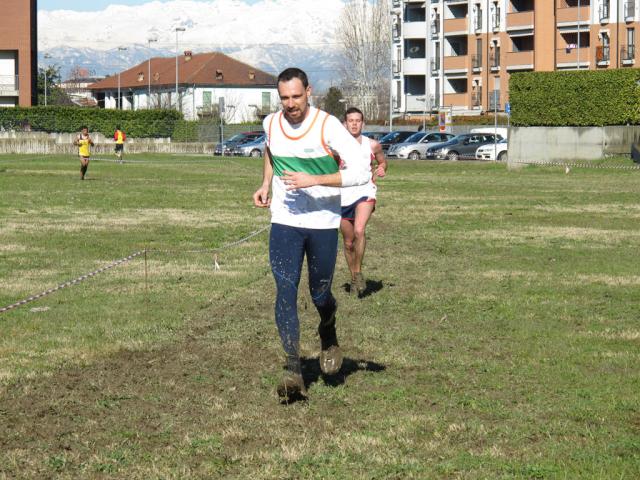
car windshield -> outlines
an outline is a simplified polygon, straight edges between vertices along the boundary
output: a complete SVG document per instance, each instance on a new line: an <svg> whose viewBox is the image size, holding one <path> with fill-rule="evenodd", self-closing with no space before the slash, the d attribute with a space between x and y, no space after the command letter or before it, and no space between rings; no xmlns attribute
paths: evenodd
<svg viewBox="0 0 640 480"><path fill-rule="evenodd" d="M417 132L419 133L415 133L410 136L403 142L407 143L418 143L423 139L426 134L421 132Z"/></svg>
<svg viewBox="0 0 640 480"><path fill-rule="evenodd" d="M400 135L398 132L391 132L389 133L380 139L380 142L383 143L391 142L392 141Z"/></svg>
<svg viewBox="0 0 640 480"><path fill-rule="evenodd" d="M236 142L246 138L248 136L245 134L237 134L231 137L232 138L227 139L227 141L232 142Z"/></svg>

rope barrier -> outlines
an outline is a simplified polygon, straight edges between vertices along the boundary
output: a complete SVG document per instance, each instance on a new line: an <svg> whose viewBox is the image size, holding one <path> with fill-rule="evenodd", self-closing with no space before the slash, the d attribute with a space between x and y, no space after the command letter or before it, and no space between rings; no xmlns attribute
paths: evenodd
<svg viewBox="0 0 640 480"><path fill-rule="evenodd" d="M141 250L121 259L117 260L106 266L88 273L69 281L65 282L54 287L15 303L2 308L0 308L0 313L6 312L41 298L68 287L82 282L88 279L113 268L129 261L138 256L143 254L145 250Z"/></svg>
<svg viewBox="0 0 640 480"><path fill-rule="evenodd" d="M200 253L217 253L223 251L241 244L258 235L268 229L271 225L267 225L256 231L240 239L233 242L214 249L202 249L188 250L166 249L153 249L153 248L146 250L150 253L187 253L199 254Z"/></svg>
<svg viewBox="0 0 640 480"><path fill-rule="evenodd" d="M2 308L0 308L0 314L14 309L31 302L47 296L65 288L78 284L86 280L120 265L130 261L139 256L144 254L145 262L145 285L147 274L147 253L155 252L160 253L217 253L241 244L258 235L268 229L270 225L268 225L240 239L215 249L189 250L173 250L151 249L144 249L133 253L125 257L115 261L106 266L83 275L63 283L37 294ZM214 269L219 270L220 268L217 262L217 256L214 260Z"/></svg>

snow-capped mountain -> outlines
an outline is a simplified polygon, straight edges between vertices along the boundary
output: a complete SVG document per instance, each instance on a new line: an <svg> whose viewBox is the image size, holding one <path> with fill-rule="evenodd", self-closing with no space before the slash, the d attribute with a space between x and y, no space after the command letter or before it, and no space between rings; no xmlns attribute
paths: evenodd
<svg viewBox="0 0 640 480"><path fill-rule="evenodd" d="M340 56L335 34L335 26L344 5L342 0L263 0L251 5L238 0L175 0L163 2L155 0L139 6L112 5L100 12L79 12L66 10L40 11L38 16L40 65L45 65L44 53L50 55L45 64L56 64L62 67L62 74L65 78L74 67L87 68L93 75L104 75L128 68L153 56L174 56L177 48L181 55L186 49L193 52L220 51L269 73L276 74L284 68L295 65L306 70L317 90L336 84ZM184 32L176 32L176 27L185 28ZM149 38L157 40L149 44Z"/></svg>

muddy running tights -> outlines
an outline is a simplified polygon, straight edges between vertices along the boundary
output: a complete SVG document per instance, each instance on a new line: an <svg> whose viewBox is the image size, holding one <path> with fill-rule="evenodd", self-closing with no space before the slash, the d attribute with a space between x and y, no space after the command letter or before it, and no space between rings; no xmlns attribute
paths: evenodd
<svg viewBox="0 0 640 480"><path fill-rule="evenodd" d="M298 354L300 332L297 308L297 296L303 261L306 253L309 276L309 287L312 300L322 318L335 309L335 300L331 292L331 288L337 253L338 233L337 229L311 229L287 226L273 223L271 227L269 251L272 271L275 279L277 290L275 309L275 318L282 344L288 359L297 358Z"/></svg>

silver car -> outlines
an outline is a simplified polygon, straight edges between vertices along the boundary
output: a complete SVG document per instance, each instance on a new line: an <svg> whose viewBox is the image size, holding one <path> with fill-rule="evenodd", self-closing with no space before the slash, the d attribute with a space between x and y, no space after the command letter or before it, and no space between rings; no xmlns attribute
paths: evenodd
<svg viewBox="0 0 640 480"><path fill-rule="evenodd" d="M266 136L267 135L263 134L256 138L237 145L231 153L235 156L240 156L253 157L255 158L263 156L266 142Z"/></svg>
<svg viewBox="0 0 640 480"><path fill-rule="evenodd" d="M454 135L448 133L432 132L417 132L406 139L404 142L391 146L387 154L388 157L406 159L417 160L421 158L425 158L427 148L436 144L450 140Z"/></svg>

